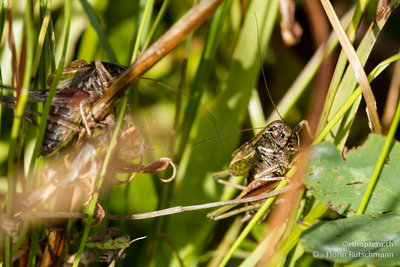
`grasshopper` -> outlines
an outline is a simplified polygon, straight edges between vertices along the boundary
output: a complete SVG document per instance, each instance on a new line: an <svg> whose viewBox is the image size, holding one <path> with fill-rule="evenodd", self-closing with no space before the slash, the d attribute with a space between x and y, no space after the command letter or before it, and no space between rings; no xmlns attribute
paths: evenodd
<svg viewBox="0 0 400 267"><path fill-rule="evenodd" d="M111 84L127 67L116 64L97 61L89 63L83 60L76 60L67 65L62 72L60 80L56 88L56 92L53 99L44 137L39 154L48 157L57 152L60 148L64 146L79 133L81 135L87 133L90 135L89 127L85 124L86 111L90 108L91 104L98 100L107 90ZM49 94L49 90L38 90L29 92L29 101L34 102L45 102ZM54 79L56 72L54 72L47 78L47 84L50 85ZM12 99L6 97L2 97L3 103L8 101L8 106L13 107ZM80 125L83 121L86 127L86 131L81 131ZM40 113L31 111L24 112L29 113L40 116Z"/></svg>
<svg viewBox="0 0 400 267"><path fill-rule="evenodd" d="M72 62L63 69L61 82L58 82L56 95L52 102L51 114L71 123L79 125L83 119L85 123L85 113L83 109L88 107L105 93L113 80L117 78L127 67L116 64L97 61L88 64L83 60L78 60ZM57 123L49 122L47 125L45 134L39 154L44 156L53 154L61 147L70 141L75 136L75 132L67 127ZM50 84L54 78L55 74L54 72L48 79L47 83ZM87 133L90 135L89 127L85 124Z"/></svg>
<svg viewBox="0 0 400 267"><path fill-rule="evenodd" d="M261 194L273 190L278 184L280 180L286 179L285 174L292 164L293 157L300 145L299 133L306 124L306 120L301 122L292 130L283 120L277 120L270 123L253 138L242 145L232 153L232 159L229 165L229 172L231 175L238 176L246 175L246 186L236 199L239 199ZM244 211L257 209L261 204L258 202L241 209L228 212L233 206L223 207L208 214L207 217L213 220L219 220ZM252 214L247 213L248 217Z"/></svg>

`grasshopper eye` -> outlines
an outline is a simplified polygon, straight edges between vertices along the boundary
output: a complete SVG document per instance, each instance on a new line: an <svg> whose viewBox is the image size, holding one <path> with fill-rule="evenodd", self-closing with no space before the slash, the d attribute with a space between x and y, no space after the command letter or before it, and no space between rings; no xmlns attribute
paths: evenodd
<svg viewBox="0 0 400 267"><path fill-rule="evenodd" d="M274 137L272 138L278 139L279 138L283 138L285 136L283 132L272 132L272 134L270 134Z"/></svg>

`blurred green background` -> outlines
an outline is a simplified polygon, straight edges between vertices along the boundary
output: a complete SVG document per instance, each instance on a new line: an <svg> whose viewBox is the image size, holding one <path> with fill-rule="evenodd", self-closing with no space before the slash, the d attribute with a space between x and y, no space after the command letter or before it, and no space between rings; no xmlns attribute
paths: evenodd
<svg viewBox="0 0 400 267"><path fill-rule="evenodd" d="M174 206L198 204L233 198L235 191L216 183L211 175L215 172L227 169L233 151L242 143L248 140L266 124L266 117L276 114L270 101L260 73L260 63L264 68L269 89L274 103L279 103L317 49L310 28L310 12L302 1L297 1L296 17L303 29L303 35L296 45L288 46L283 42L280 31L280 17L277 0L226 0L213 17L197 30L194 34L148 71L144 76L170 85L143 78L134 84L128 93L129 112L151 150L147 151L144 163L163 157L169 157L178 165L178 175L172 183L164 183L159 180L170 175L170 170L153 175L137 174L131 183L121 186L113 186L106 182L101 189L99 199L107 214L135 214ZM66 62L81 59L89 61L100 60L130 66L139 28L146 7L150 6L150 14L145 23L139 50L145 49L185 13L194 4L190 1L179 0L161 1L99 0L95 1L75 0L72 4L70 33L67 47ZM144 240L133 243L126 251L126 259L118 261L118 266L192 266L205 265L217 256L214 252L235 218L217 222L208 220L205 215L211 210L204 210L139 221L103 221L101 226L119 226L122 235L129 234L131 238L147 236ZM36 78L30 89L44 89L45 79L59 62L62 52L65 21L64 2L58 0L48 1L34 1L33 16L33 30L35 45L46 9L52 14L49 32L44 44ZM367 73L380 61L398 52L399 36L399 12L395 11L379 38L366 65ZM311 96L314 89L320 96L320 101L324 101L325 88L313 88L315 73L310 73L300 96L293 96L295 104L280 110L289 125L293 127L305 117L313 100ZM7 147L12 121L12 111L1 108L0 173L0 199L3 204L7 193L6 174ZM12 1L12 13L17 54L21 51L25 6L25 1ZM4 29L1 50L1 76L4 84L12 84L11 58L6 27ZM20 159L18 165L24 168L27 164L35 138L36 130L25 122L22 131L27 131L20 144ZM360 144L369 132L363 106L358 114L348 141L349 146ZM378 112L382 112L391 77L392 66L372 84L378 104ZM250 237L242 246L230 264L235 266L249 255L257 246L262 228L257 226ZM335 8L340 16L350 11L356 1L334 1ZM367 15L362 20L358 36L362 36L371 20ZM164 12L152 36L150 33L156 17L160 10ZM69 253L74 253L79 243L75 240L69 243ZM79 233L82 229L82 223L78 221L73 226L73 232ZM333 53L333 63L339 54L337 48ZM53 55L51 39L52 33L55 43ZM323 78L330 79L331 72ZM355 43L360 43L360 38L356 38ZM369 8L374 11L372 3ZM253 130L240 132L249 128Z"/></svg>

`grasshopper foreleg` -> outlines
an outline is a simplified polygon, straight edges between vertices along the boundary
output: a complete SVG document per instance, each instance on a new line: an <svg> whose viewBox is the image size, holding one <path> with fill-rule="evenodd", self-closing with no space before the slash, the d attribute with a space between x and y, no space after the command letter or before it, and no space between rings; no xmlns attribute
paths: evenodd
<svg viewBox="0 0 400 267"><path fill-rule="evenodd" d="M111 82L113 79L113 78L106 68L104 66L101 61L95 61L95 65L99 78L102 83L105 89L109 87Z"/></svg>
<svg viewBox="0 0 400 267"><path fill-rule="evenodd" d="M83 105L82 101L79 106L80 111L82 118L83 123L85 127L87 133L90 138L91 135L91 131L89 126L88 123L85 112L84 113Z"/></svg>

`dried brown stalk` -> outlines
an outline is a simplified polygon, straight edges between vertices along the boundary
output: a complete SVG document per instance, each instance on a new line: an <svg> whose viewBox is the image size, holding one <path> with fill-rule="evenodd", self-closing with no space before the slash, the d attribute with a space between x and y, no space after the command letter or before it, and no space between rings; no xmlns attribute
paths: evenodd
<svg viewBox="0 0 400 267"><path fill-rule="evenodd" d="M331 3L327 0L320 0L331 24L338 37L338 39L344 51L348 58L349 62L353 69L357 82L360 84L367 107L367 114L369 119L371 130L376 133L381 134L382 132L381 126L377 112L376 105L376 101L369 83L364 69L359 59L355 50L347 36L341 24Z"/></svg>
<svg viewBox="0 0 400 267"><path fill-rule="evenodd" d="M100 121L106 116L114 105L114 103L119 96L143 74L151 67L182 42L187 36L201 25L213 14L216 9L224 0L204 0L191 9L138 58L138 60L114 82L106 93L93 105L92 110L93 119Z"/></svg>

